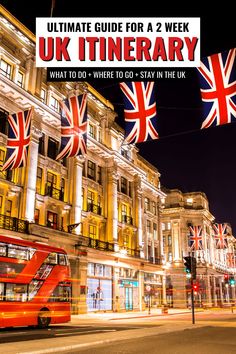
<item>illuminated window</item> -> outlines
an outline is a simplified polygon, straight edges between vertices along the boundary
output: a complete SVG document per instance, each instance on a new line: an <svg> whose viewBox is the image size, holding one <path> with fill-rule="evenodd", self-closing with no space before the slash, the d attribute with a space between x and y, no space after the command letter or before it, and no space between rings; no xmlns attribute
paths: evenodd
<svg viewBox="0 0 236 354"><path fill-rule="evenodd" d="M37 172L36 187L36 193L41 194L42 194L42 175L43 171L42 168L38 167L37 168Z"/></svg>
<svg viewBox="0 0 236 354"><path fill-rule="evenodd" d="M165 223L163 223L161 224L162 230L163 232L165 229Z"/></svg>
<svg viewBox="0 0 236 354"><path fill-rule="evenodd" d="M54 111L59 112L59 102L55 97L51 96L50 102L50 106Z"/></svg>
<svg viewBox="0 0 236 354"><path fill-rule="evenodd" d="M187 204L192 205L193 203L193 198L187 198Z"/></svg>
<svg viewBox="0 0 236 354"><path fill-rule="evenodd" d="M57 175L51 172L47 172L47 184L52 186L55 187L56 187L57 183Z"/></svg>
<svg viewBox="0 0 236 354"><path fill-rule="evenodd" d="M92 239L96 239L97 237L97 227L94 225L89 225L89 237L94 238Z"/></svg>
<svg viewBox="0 0 236 354"><path fill-rule="evenodd" d="M47 227L54 228L52 229L57 229L57 218L58 218L57 214L50 211L48 211L47 214Z"/></svg>
<svg viewBox="0 0 236 354"><path fill-rule="evenodd" d="M94 180L96 179L96 175L95 171L96 173L95 163L91 162L93 161L88 160L88 166L87 177Z"/></svg>
<svg viewBox="0 0 236 354"><path fill-rule="evenodd" d="M153 223L153 236L154 240L157 240L157 224L155 223Z"/></svg>
<svg viewBox="0 0 236 354"><path fill-rule="evenodd" d="M40 210L39 209L35 209L34 217L35 223L35 224L39 224Z"/></svg>
<svg viewBox="0 0 236 354"><path fill-rule="evenodd" d="M6 202L6 206L5 215L7 216L11 216L12 208L12 201L11 200L7 200Z"/></svg>
<svg viewBox="0 0 236 354"><path fill-rule="evenodd" d="M171 246L172 244L172 236L170 235L168 235L168 246Z"/></svg>
<svg viewBox="0 0 236 354"><path fill-rule="evenodd" d="M93 192L89 190L88 189L87 196L87 200L88 204L94 204L95 196L94 192Z"/></svg>
<svg viewBox="0 0 236 354"><path fill-rule="evenodd" d="M8 63L2 59L0 63L0 72L5 76L10 79L11 78L12 66Z"/></svg>
<svg viewBox="0 0 236 354"><path fill-rule="evenodd" d="M151 235L151 224L150 220L147 220L147 236L150 237Z"/></svg>
<svg viewBox="0 0 236 354"><path fill-rule="evenodd" d="M122 204L121 206L121 210L122 222L126 222L127 218L127 205L126 204Z"/></svg>
<svg viewBox="0 0 236 354"><path fill-rule="evenodd" d="M157 211L156 204L153 200L152 205L152 211L154 215L157 215Z"/></svg>
<svg viewBox="0 0 236 354"><path fill-rule="evenodd" d="M150 211L150 199L146 197L145 198L145 211Z"/></svg>
<svg viewBox="0 0 236 354"><path fill-rule="evenodd" d="M166 227L168 231L169 230L171 229L171 222L168 222L166 226L168 227Z"/></svg>
<svg viewBox="0 0 236 354"><path fill-rule="evenodd" d="M18 72L17 79L17 85L21 87L23 87L24 77L23 73L22 72Z"/></svg>
<svg viewBox="0 0 236 354"><path fill-rule="evenodd" d="M89 125L89 136L90 136L95 139L96 138L95 133L95 126L90 124Z"/></svg>
<svg viewBox="0 0 236 354"><path fill-rule="evenodd" d="M40 96L42 102L45 103L46 103L46 90L45 89L41 89Z"/></svg>

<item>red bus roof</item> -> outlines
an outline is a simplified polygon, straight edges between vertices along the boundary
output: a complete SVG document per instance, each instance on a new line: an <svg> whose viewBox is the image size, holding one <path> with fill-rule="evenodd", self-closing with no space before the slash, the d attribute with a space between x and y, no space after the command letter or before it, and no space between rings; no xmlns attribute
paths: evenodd
<svg viewBox="0 0 236 354"><path fill-rule="evenodd" d="M10 237L2 235L0 235L0 242L3 242L17 245L22 246L30 247L42 250L44 250L52 252L56 252L66 254L66 251L61 248L50 246L39 241L34 241L36 242L25 240L19 237Z"/></svg>

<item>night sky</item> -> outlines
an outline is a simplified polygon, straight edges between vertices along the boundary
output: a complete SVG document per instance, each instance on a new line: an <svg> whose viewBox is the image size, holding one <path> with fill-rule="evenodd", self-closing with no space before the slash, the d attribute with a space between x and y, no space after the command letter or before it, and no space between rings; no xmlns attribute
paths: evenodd
<svg viewBox="0 0 236 354"><path fill-rule="evenodd" d="M235 166L236 156L236 123L200 130L202 111L198 79L196 69L186 69L186 79L161 79L156 82L156 88L159 134L163 137L157 140L139 144L140 154L157 167L161 174L161 184L168 188L178 188L185 192L200 191L205 192L209 200L211 213L216 217L216 222L229 222L236 234L236 170ZM135 10L129 12L121 2L113 3L114 8L102 7L101 2L95 7L90 3L71 1L56 0L56 6L54 12L54 17L71 16L88 16L104 17L108 16L125 17L144 16L167 17L185 17L197 16L201 17L201 55L206 56L236 47L236 14L228 8L216 5L207 13L199 2L188 4L191 9L187 9L179 4L174 7L169 5L164 10L164 5L156 4L158 11L153 10L151 3L148 7L143 6L139 8L135 4ZM1 0L1 4L34 32L35 28L35 17L50 17L50 0L31 2L31 6L27 1L21 1ZM117 122L123 126L122 111L122 97L117 83L109 80L97 80L90 83L108 99L113 103L119 115Z"/></svg>

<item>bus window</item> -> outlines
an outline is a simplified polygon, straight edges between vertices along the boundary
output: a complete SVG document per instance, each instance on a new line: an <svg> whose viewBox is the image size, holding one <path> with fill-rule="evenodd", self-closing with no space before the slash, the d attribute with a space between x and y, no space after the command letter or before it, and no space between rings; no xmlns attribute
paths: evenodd
<svg viewBox="0 0 236 354"><path fill-rule="evenodd" d="M43 264L38 270L35 276L36 279L46 279L49 275L50 274L52 269L53 269L53 265Z"/></svg>
<svg viewBox="0 0 236 354"><path fill-rule="evenodd" d="M50 302L70 302L71 298L71 287L62 283L55 288L50 298L49 299Z"/></svg>
<svg viewBox="0 0 236 354"><path fill-rule="evenodd" d="M6 256L7 252L7 249L6 244L2 243L0 243L0 256Z"/></svg>
<svg viewBox="0 0 236 354"><path fill-rule="evenodd" d="M57 253L49 253L48 257L46 258L45 263L49 264L53 264L53 265L57 264Z"/></svg>
<svg viewBox="0 0 236 354"><path fill-rule="evenodd" d="M58 261L60 265L67 265L67 260L65 255L63 254L58 254Z"/></svg>
<svg viewBox="0 0 236 354"><path fill-rule="evenodd" d="M0 283L0 301L3 301L4 299L4 283Z"/></svg>
<svg viewBox="0 0 236 354"><path fill-rule="evenodd" d="M32 300L34 297L38 292L43 283L44 282L40 281L34 279L30 282L29 287L29 300Z"/></svg>
<svg viewBox="0 0 236 354"><path fill-rule="evenodd" d="M0 262L0 277L14 278L15 277L20 273L21 273L25 266L25 264L16 263L4 262Z"/></svg>
<svg viewBox="0 0 236 354"><path fill-rule="evenodd" d="M26 247L22 247L14 245L9 245L8 248L8 257L20 259L24 260L28 260L28 251Z"/></svg>
<svg viewBox="0 0 236 354"><path fill-rule="evenodd" d="M29 258L30 259L31 259L36 251L36 249L30 248L29 250L28 248Z"/></svg>
<svg viewBox="0 0 236 354"><path fill-rule="evenodd" d="M27 300L27 284L16 284L6 283L6 301L15 301L26 302Z"/></svg>

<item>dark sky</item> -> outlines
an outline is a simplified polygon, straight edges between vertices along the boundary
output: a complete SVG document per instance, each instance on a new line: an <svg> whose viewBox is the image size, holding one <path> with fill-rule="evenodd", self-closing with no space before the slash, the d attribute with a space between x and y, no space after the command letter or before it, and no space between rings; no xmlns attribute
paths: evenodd
<svg viewBox="0 0 236 354"><path fill-rule="evenodd" d="M206 193L210 204L210 210L216 218L216 222L229 222L236 233L236 123L230 124L224 126L199 130L202 112L198 81L196 69L187 69L186 74L186 79L164 79L156 81L156 94L157 98L159 134L164 137L158 140L144 143L138 145L141 154L158 168L161 174L161 184L169 188L178 188L185 192L202 191ZM90 3L66 0L56 0L56 5L54 13L54 17L71 16L94 16L98 17L115 16L126 16L185 17L197 16L201 17L201 55L206 56L236 47L236 17L234 12L229 10L228 6L223 7L216 5L207 12L201 2L189 3L189 9L181 5L180 1L173 7L169 2L165 9L159 2L155 5L159 10L153 10L151 2L147 7L135 5L135 10L130 11L120 2L112 2L113 10L109 7L103 7L100 1L96 7ZM35 17L50 16L50 0L35 1L30 3L23 1L1 0L1 4L11 11L15 16L34 32L35 24ZM122 124L122 99L118 84L113 81L103 80L90 82L108 99L113 103L119 114L118 122Z"/></svg>

